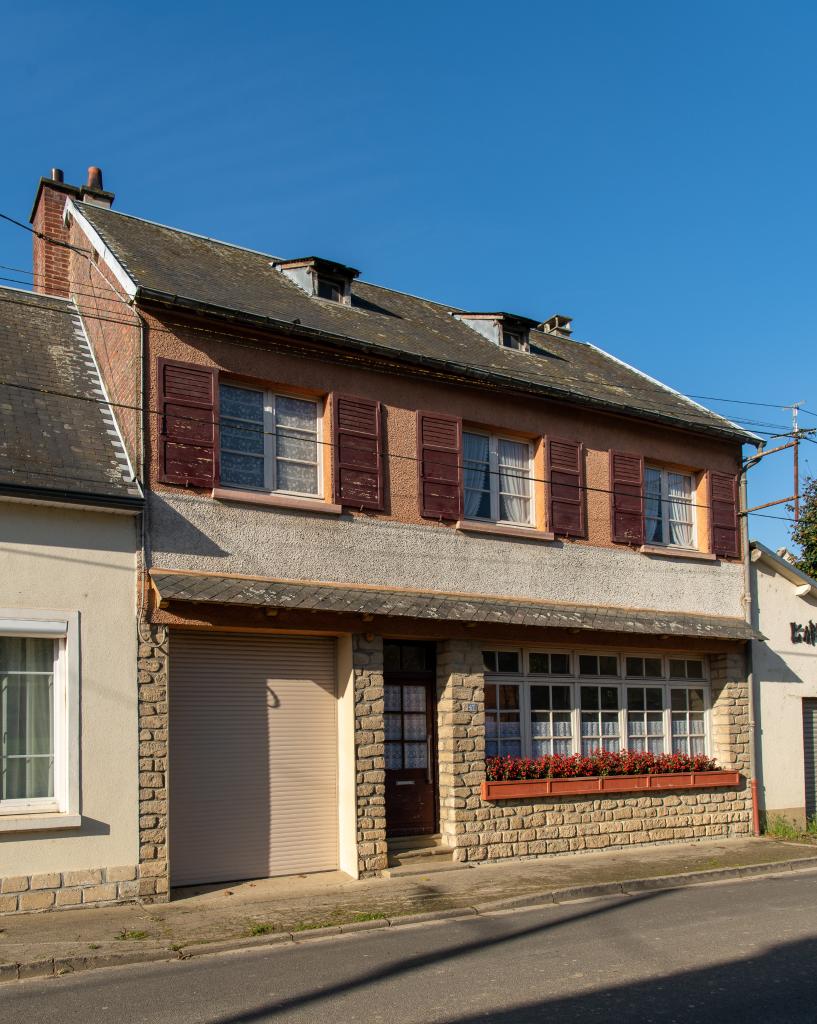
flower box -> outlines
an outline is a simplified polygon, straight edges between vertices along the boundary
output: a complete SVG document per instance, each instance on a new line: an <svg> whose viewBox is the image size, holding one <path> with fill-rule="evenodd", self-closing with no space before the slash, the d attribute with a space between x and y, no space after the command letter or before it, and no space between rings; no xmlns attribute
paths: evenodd
<svg viewBox="0 0 817 1024"><path fill-rule="evenodd" d="M557 778L515 781L483 781L481 797L486 801L515 800L527 798L584 795L610 795L634 792L653 792L692 789L717 788L736 788L742 783L742 776L738 771L715 770L710 771L620 776L607 775L592 777Z"/></svg>

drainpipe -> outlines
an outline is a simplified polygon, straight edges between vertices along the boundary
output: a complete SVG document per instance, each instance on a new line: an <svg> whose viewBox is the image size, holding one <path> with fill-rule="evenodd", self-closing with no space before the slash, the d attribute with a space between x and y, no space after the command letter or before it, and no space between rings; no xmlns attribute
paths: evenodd
<svg viewBox="0 0 817 1024"><path fill-rule="evenodd" d="M752 812L752 829L755 836L761 836L759 797L759 785L757 777L757 753L758 745L756 711L758 705L755 678L753 667L753 640L749 639L746 645L747 682L748 686L749 748L749 765ZM751 574L748 515L742 515L741 535L743 552L744 582L744 603L746 619L751 628L757 628L756 620L757 611L753 593ZM744 467L741 472L740 481L740 502L742 510L748 508L747 491L747 476L748 468Z"/></svg>

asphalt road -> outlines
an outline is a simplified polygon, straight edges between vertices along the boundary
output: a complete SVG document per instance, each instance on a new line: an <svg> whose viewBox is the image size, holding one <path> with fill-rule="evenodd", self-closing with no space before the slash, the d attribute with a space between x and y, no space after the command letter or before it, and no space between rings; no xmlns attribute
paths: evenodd
<svg viewBox="0 0 817 1024"><path fill-rule="evenodd" d="M817 873L802 874L575 903L534 911L514 912L309 941L283 948L207 956L186 961L102 970L54 979L5 985L0 988L0 1019L6 1024L79 1024L157 1022L180 1024L254 1024L269 1021L345 1024L383 1022L523 1024L534 1021L583 1022L696 1022L817 1022Z"/></svg>

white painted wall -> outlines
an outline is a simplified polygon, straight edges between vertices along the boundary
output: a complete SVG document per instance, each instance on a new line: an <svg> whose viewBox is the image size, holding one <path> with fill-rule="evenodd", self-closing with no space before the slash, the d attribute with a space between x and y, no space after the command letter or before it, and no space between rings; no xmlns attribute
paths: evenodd
<svg viewBox="0 0 817 1024"><path fill-rule="evenodd" d="M605 548L562 542L546 544L507 537L463 533L454 529L346 516L341 517L218 502L191 494L150 494L152 559L154 567L437 591L521 597L580 604L743 617L743 568L739 563L690 561L683 559L653 558L625 547Z"/></svg>
<svg viewBox="0 0 817 1024"><path fill-rule="evenodd" d="M810 596L798 597L794 591L794 584L780 575L764 561L751 562L758 626L768 641L752 643L753 668L760 699L760 727L761 731L758 772L762 782L762 805L769 816L779 814L804 824L805 814L805 789L803 753L802 699L817 697L817 648L806 644L792 644L790 622L817 621L817 600Z"/></svg>
<svg viewBox="0 0 817 1024"><path fill-rule="evenodd" d="M132 516L0 501L0 607L76 611L80 617L81 827L61 832L0 832L0 877L134 864L138 862L138 749L135 622L136 518Z"/></svg>

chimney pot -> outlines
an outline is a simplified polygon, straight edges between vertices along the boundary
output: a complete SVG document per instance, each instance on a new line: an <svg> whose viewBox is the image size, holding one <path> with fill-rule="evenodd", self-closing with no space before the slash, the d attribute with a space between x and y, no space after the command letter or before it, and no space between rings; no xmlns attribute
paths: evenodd
<svg viewBox="0 0 817 1024"><path fill-rule="evenodd" d="M54 167L51 171L51 179L56 182L60 183L64 183L64 174L62 169Z"/></svg>
<svg viewBox="0 0 817 1024"><path fill-rule="evenodd" d="M92 166L88 168L88 173L87 188L99 191L103 191L102 171L100 167Z"/></svg>

